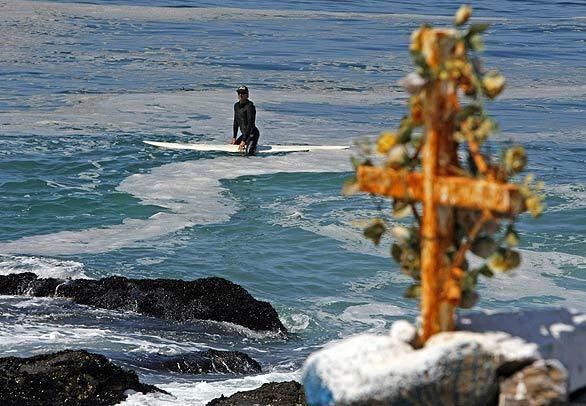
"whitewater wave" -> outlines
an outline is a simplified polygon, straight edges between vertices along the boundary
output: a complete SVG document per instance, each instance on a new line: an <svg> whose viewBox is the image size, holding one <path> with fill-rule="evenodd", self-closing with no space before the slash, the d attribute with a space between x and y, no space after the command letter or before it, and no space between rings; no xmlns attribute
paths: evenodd
<svg viewBox="0 0 586 406"><path fill-rule="evenodd" d="M88 279L84 264L71 260L64 260L42 257L28 256L0 255L0 275L7 275L13 273L17 273L32 272L43 278L74 279L83 278Z"/></svg>
<svg viewBox="0 0 586 406"><path fill-rule="evenodd" d="M222 396L220 395L229 396L239 391L246 391L255 389L266 383L273 382L281 382L294 380L299 381L301 373L300 371L289 372L273 371L273 372L242 378L219 381L188 383L175 382L163 384L157 384L158 387L170 393L172 395L134 393L117 406L164 406L172 404L178 404L186 406L201 406L206 404L213 399Z"/></svg>

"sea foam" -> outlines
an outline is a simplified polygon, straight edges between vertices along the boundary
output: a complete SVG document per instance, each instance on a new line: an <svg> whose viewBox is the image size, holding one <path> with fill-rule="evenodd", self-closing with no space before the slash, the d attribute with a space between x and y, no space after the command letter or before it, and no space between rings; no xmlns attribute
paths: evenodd
<svg viewBox="0 0 586 406"><path fill-rule="evenodd" d="M160 212L145 220L135 219L126 219L120 224L108 227L92 228L79 231L63 231L50 234L26 237L10 242L0 243L0 251L20 254L65 255L108 252L122 248L139 246L143 243L197 224L210 224L226 222L237 210L237 203L223 193L227 190L219 182L223 179L234 179L239 177L284 172L341 172L350 170L349 151L331 152L299 153L261 158L245 159L239 156L233 156L168 164L154 169L149 173L132 175L121 183L117 190L131 194L146 204L158 206L170 210L166 212Z"/></svg>

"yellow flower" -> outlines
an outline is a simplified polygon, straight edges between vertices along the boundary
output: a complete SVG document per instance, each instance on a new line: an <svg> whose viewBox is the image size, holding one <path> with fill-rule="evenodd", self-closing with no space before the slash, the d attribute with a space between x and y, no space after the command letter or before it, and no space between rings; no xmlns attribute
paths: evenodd
<svg viewBox="0 0 586 406"><path fill-rule="evenodd" d="M428 27L420 27L422 28L416 30L412 32L411 36L410 51L413 52L420 52L422 51L423 43L423 34L431 29Z"/></svg>
<svg viewBox="0 0 586 406"><path fill-rule="evenodd" d="M466 23L470 17L472 13L472 8L468 5L462 5L458 10L455 16L454 25L456 26L460 26Z"/></svg>
<svg viewBox="0 0 586 406"><path fill-rule="evenodd" d="M419 29L412 32L411 36L410 51L415 52L420 52L421 50L421 29Z"/></svg>
<svg viewBox="0 0 586 406"><path fill-rule="evenodd" d="M532 195L525 200L525 204L528 210L532 215L534 217L539 217L542 212L543 212L544 208L541 197L536 195Z"/></svg>
<svg viewBox="0 0 586 406"><path fill-rule="evenodd" d="M387 131L382 133L379 137L377 141L377 151L381 154L385 154L389 152L398 142L398 137L396 133L391 132Z"/></svg>
<svg viewBox="0 0 586 406"><path fill-rule="evenodd" d="M517 173L523 170L527 162L527 158L525 150L522 146L517 146L510 148L505 151L504 160L505 169L511 174Z"/></svg>
<svg viewBox="0 0 586 406"><path fill-rule="evenodd" d="M509 247L514 247L518 245L519 243L519 239L518 235L513 229L509 230L505 236L505 241Z"/></svg>
<svg viewBox="0 0 586 406"><path fill-rule="evenodd" d="M484 92L488 98L493 99L501 93L504 88L505 84L505 77L498 73L487 73L482 79L482 83Z"/></svg>
<svg viewBox="0 0 586 406"><path fill-rule="evenodd" d="M510 270L516 267L520 264L521 259L519 253L511 250L500 249L490 256L487 263L488 267L494 272L505 272Z"/></svg>
<svg viewBox="0 0 586 406"><path fill-rule="evenodd" d="M454 56L458 58L464 58L466 53L466 49L464 41L460 40L461 41L458 41L454 47Z"/></svg>
<svg viewBox="0 0 586 406"><path fill-rule="evenodd" d="M417 126L423 124L423 107L421 98L418 96L412 96L410 99L411 118L413 122L413 125Z"/></svg>
<svg viewBox="0 0 586 406"><path fill-rule="evenodd" d="M476 130L474 135L477 142L484 142L488 137L488 136L493 129L494 126L491 120L487 119L483 119L485 120L481 121Z"/></svg>

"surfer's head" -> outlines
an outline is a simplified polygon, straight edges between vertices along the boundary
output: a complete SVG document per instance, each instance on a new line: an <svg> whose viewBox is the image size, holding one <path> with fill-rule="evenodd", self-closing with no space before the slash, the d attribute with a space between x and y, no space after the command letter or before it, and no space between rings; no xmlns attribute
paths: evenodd
<svg viewBox="0 0 586 406"><path fill-rule="evenodd" d="M247 87L248 86L242 85L238 87L236 91L237 91L238 94L244 94L248 95L249 93L249 91Z"/></svg>
<svg viewBox="0 0 586 406"><path fill-rule="evenodd" d="M247 100L249 95L249 91L247 87L244 85L242 85L238 87L236 91L237 91L239 101L243 101L242 102Z"/></svg>

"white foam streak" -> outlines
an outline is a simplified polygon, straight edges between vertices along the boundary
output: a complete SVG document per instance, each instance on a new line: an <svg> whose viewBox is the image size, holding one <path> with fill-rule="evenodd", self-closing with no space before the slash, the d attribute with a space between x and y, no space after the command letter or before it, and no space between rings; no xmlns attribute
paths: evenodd
<svg viewBox="0 0 586 406"><path fill-rule="evenodd" d="M92 348L100 350L110 350L129 353L146 353L172 355L200 351L208 346L198 343L187 341L180 342L153 335L142 335L117 332L113 330L94 327L70 325L58 325L47 323L36 323L37 318L27 317L20 319L19 323L5 323L0 326L0 353L5 354L17 351L24 351L32 348L39 352L47 352L59 350L65 348ZM20 302L12 306L20 309L39 304L47 304L48 299L34 299Z"/></svg>
<svg viewBox="0 0 586 406"><path fill-rule="evenodd" d="M55 348L56 346L67 347L75 346L88 347L93 343L96 345L111 336L112 331L96 328L77 327L69 326L59 326L48 324L37 324L21 323L19 324L5 324L0 330L0 352L4 354L25 349L36 348L41 348L45 351L49 348Z"/></svg>
<svg viewBox="0 0 586 406"><path fill-rule="evenodd" d="M548 195L564 198L565 202L546 209L546 213L551 212L556 212L583 209L586 207L586 186L583 184L565 184L561 185L546 185L546 191Z"/></svg>
<svg viewBox="0 0 586 406"><path fill-rule="evenodd" d="M205 135L207 141L228 142L233 116L234 91L230 90L203 90L197 91L91 95L70 95L66 97L67 105L56 111L47 112L34 110L0 113L0 118L4 127L12 132L51 134L77 134L82 127L86 134L123 131L144 134L177 134L177 124L199 135ZM291 143L291 133L295 134L295 144L347 144L351 136L371 133L376 134L380 129L365 125L356 125L351 130L339 131L338 116L328 118L296 117L293 123L289 114L267 109L263 106L280 105L284 103L282 91L254 90L251 96L259 112L257 122L261 132L261 142L273 144ZM365 92L347 92L342 99L337 91L318 89L305 90L299 89L287 95L286 103L313 103L323 105L334 111L340 106L359 106L404 102L406 95L386 86ZM199 111L209 112L209 116L193 116L193 106L198 106Z"/></svg>
<svg viewBox="0 0 586 406"><path fill-rule="evenodd" d="M325 196L319 193L314 195L301 195L292 200L276 201L266 207L275 212L276 218L273 222L283 227L296 227L341 242L344 249L352 252L369 254L384 257L388 255L388 238L385 237L380 245L376 246L369 240L365 239L363 235L363 229L371 219L379 215L376 210L366 211L367 210L358 211L331 213L328 218L333 217L343 224L321 224L320 219L309 216L308 212L313 204L322 203L326 201L338 201L346 198L342 196ZM369 219L362 224L357 224L357 219Z"/></svg>
<svg viewBox="0 0 586 406"><path fill-rule="evenodd" d="M271 157L246 159L239 156L220 157L210 160L201 160L169 164L154 169L149 174L135 174L124 180L117 190L131 194L140 199L145 203L162 207L171 211L158 213L145 220L125 219L122 224L101 228L94 228L78 231L65 231L44 235L24 237L15 241L0 244L0 251L8 253L54 255L68 255L84 253L101 253L134 246L197 224L209 224L225 222L238 210L236 202L224 195L225 190L219 180L282 172L337 172L350 170L349 151L330 152L298 153Z"/></svg>
<svg viewBox="0 0 586 406"><path fill-rule="evenodd" d="M556 284L556 280L568 278L563 267L586 268L586 259L582 256L558 252L539 252L522 249L522 265L509 275L497 275L490 280L482 279L480 292L482 297L500 300L513 300L526 297L553 296L559 298L550 304L554 305L569 305L586 311L586 292L567 288ZM375 256L388 257L389 240L384 241L377 247L364 239L361 228L353 226L349 219L340 218L347 221L340 225L332 224L321 225L318 219L309 217L307 213L311 205L324 199L319 196L301 196L287 204L276 202L270 208L281 214L275 222L285 227L298 227L316 234L328 237L342 242L346 250ZM583 207L583 189L572 185L555 187L554 193L570 201L562 206L564 210ZM359 293L369 289L373 284L397 282L404 282L405 278L397 270L394 276L385 282L388 275L384 274L371 280L357 280L350 283L350 290ZM475 263L474 255L469 258ZM372 213L371 218L377 216ZM556 205L555 210L560 209Z"/></svg>
<svg viewBox="0 0 586 406"><path fill-rule="evenodd" d="M351 306L347 307L339 317L342 321L354 324L357 322L371 326L372 327L368 330L372 332L378 331L383 333L386 329L388 320L385 320L385 316L405 316L405 310L397 306L387 303L372 302L368 304Z"/></svg>
<svg viewBox="0 0 586 406"><path fill-rule="evenodd" d="M567 305L582 311L586 311L586 292L576 289L569 289L556 283L564 279L567 272L562 268L568 266L586 269L586 259L580 256L557 252L537 252L526 250L521 250L522 264L509 275L498 275L490 279L483 279L486 288L480 290L481 296L501 300L515 300L525 297L537 297L544 296L549 297L556 296L558 301L552 301L549 305Z"/></svg>
<svg viewBox="0 0 586 406"><path fill-rule="evenodd" d="M232 103L235 93L231 90L200 90L188 92L183 91L173 92L89 95L68 95L65 107L53 112L31 110L0 113L0 118L5 128L13 132L51 134L78 133L77 128L84 128L85 133L111 131L138 132L145 134L177 134L177 123L197 134L206 134L206 140L227 141L229 136L226 126L232 119ZM351 130L339 131L338 117L320 118L318 123L313 117L299 117L293 122L289 122L290 117L274 110L265 110L262 106L279 105L284 102L281 90L271 91L256 89L251 95L259 111L258 124L262 134L262 140L266 140L265 133L270 135L270 143L281 143L290 141L291 132L295 133L295 143L315 143L316 139L329 140L325 143L347 143L350 135L357 137L364 134L376 135L381 130L370 125L356 123ZM317 87L309 89L299 89L287 93L287 103L313 103L322 105L334 111L340 106L361 108L367 105L395 104L404 105L407 94L399 88L382 85L366 90L339 93ZM573 84L552 86L546 83L540 84L534 84L512 86L503 94L502 99L517 100L542 99L547 100L562 100L566 99L581 100L586 97L586 85ZM193 116L193 105L198 105L198 110L210 112L210 117ZM555 135L575 139L575 132L565 135L560 128Z"/></svg>

